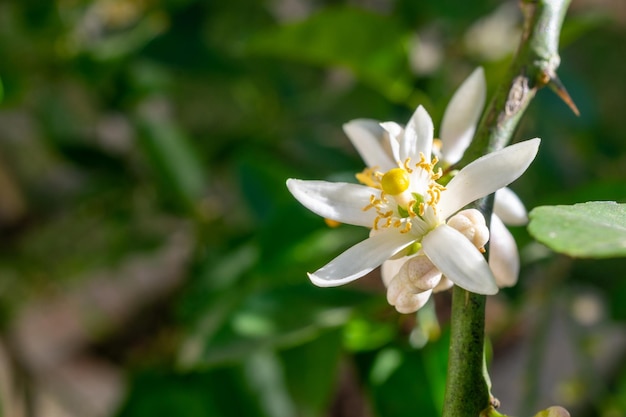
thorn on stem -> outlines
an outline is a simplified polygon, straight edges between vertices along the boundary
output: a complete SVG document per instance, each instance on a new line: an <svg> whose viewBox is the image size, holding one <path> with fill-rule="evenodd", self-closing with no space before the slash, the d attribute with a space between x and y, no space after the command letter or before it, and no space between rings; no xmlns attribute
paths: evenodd
<svg viewBox="0 0 626 417"><path fill-rule="evenodd" d="M548 87L558 95L568 106L573 112L576 116L580 116L580 113L576 105L563 84L556 74L553 74L549 79L547 83Z"/></svg>

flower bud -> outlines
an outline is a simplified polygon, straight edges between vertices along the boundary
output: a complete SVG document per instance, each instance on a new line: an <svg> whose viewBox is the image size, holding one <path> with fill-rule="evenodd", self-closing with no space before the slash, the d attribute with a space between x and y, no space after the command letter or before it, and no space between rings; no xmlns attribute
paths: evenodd
<svg viewBox="0 0 626 417"><path fill-rule="evenodd" d="M397 276L406 281L408 286L415 292L419 292L432 289L438 284L441 277L441 273L435 265L425 255L418 255L407 260L401 268Z"/></svg>
<svg viewBox="0 0 626 417"><path fill-rule="evenodd" d="M455 284L445 276L442 276L439 282L433 290L434 293L442 292L449 289L450 288Z"/></svg>
<svg viewBox="0 0 626 417"><path fill-rule="evenodd" d="M400 295L395 301L394 306L399 313L406 314L414 313L415 312L424 306L430 297L432 290L422 292L418 293L413 293L405 292Z"/></svg>
<svg viewBox="0 0 626 417"><path fill-rule="evenodd" d="M534 416L536 417L570 417L570 413L564 408L559 406L553 406L541 411Z"/></svg>
<svg viewBox="0 0 626 417"><path fill-rule="evenodd" d="M461 211L448 220L447 224L460 232L470 240L478 249L482 249L489 239L489 230L486 225L484 217L477 209L467 209L462 211Z"/></svg>

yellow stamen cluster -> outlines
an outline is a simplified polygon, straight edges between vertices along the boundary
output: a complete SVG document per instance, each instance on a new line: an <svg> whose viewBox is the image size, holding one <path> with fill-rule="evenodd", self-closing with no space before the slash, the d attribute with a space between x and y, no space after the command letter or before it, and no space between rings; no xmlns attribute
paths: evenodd
<svg viewBox="0 0 626 417"><path fill-rule="evenodd" d="M392 227L399 229L402 234L410 231L413 225L411 219L418 217L423 218L429 205L436 214L436 207L441 197L441 193L446 187L435 182L443 176L441 168L434 170L438 160L435 156L431 161L427 161L425 155L420 152L420 161L412 165L409 157L402 163L398 162L398 168L394 168L383 174L374 168L368 168L356 175L357 179L365 185L381 190L379 196L372 194L369 203L362 209L366 211L372 209L376 210L376 216L373 223L373 230ZM420 169L428 175L428 185L425 194L409 193L411 176L415 169ZM389 196L391 196L397 205L397 209L391 211Z"/></svg>
<svg viewBox="0 0 626 417"><path fill-rule="evenodd" d="M442 177L443 173L441 168L438 168L435 173L434 168L439 160L435 157L432 158L431 162L427 162L425 156L420 152L420 162L415 165L427 172L430 176L430 180L426 192L428 196L425 203L420 203L419 208L419 214L423 217L425 208L424 204L429 204L436 212L436 205L438 204L441 197L441 192L445 190L445 186L435 182Z"/></svg>
<svg viewBox="0 0 626 417"><path fill-rule="evenodd" d="M364 185L368 186L373 188L382 189L381 182L383 175L381 172L377 171L377 166L372 168L366 168L361 172L356 174L355 176L358 181Z"/></svg>

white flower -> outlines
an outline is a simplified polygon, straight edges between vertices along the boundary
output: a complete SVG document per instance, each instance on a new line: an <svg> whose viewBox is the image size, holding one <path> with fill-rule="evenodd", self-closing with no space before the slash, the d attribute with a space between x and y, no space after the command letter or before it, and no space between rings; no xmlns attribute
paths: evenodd
<svg viewBox="0 0 626 417"><path fill-rule="evenodd" d="M440 130L440 140L436 140L432 151L439 159L444 169L451 166L460 160L472 140L485 103L486 93L486 83L483 69L479 67L466 79L453 95L444 113ZM514 238L502 222L509 225L525 225L528 220L525 207L515 193L505 187L496 191L492 220L489 262L499 288L516 284L519 271L519 254ZM367 119L357 119L344 125L344 130L368 166L392 167L391 154L388 130L395 135L401 134L403 128L395 123L382 123ZM398 272L403 263L391 261L383 267L383 278L387 284Z"/></svg>
<svg viewBox="0 0 626 417"><path fill-rule="evenodd" d="M516 144L477 159L456 174L445 186L440 183L442 172L437 166L437 158L432 156L433 140L433 123L427 112L420 105L405 128L393 123L376 124L372 121L363 120L347 125L346 129L369 168L356 176L363 185L289 179L287 185L292 194L307 208L319 215L338 222L368 227L372 229L370 237L350 248L326 265L308 276L317 286L336 286L350 282L366 274L392 257L418 253L425 256L450 280L464 289L480 294L495 294L498 290L494 276L478 248L460 232L445 222L466 205L507 185L516 179L525 171L536 155L540 140L534 139ZM379 142L381 137L387 140L383 143Z"/></svg>

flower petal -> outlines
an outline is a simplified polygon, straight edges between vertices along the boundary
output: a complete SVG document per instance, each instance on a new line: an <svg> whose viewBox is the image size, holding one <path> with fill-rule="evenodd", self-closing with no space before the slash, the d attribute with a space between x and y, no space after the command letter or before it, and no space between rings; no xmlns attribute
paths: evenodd
<svg viewBox="0 0 626 417"><path fill-rule="evenodd" d="M458 162L469 145L474 135L477 123L483 110L486 94L486 82L483 69L479 67L469 76L457 90L451 99L444 113L440 131L440 138L442 142L442 159L451 165Z"/></svg>
<svg viewBox="0 0 626 417"><path fill-rule="evenodd" d="M496 215L492 215L491 220L491 238L489 248L489 265L495 277L496 283L499 288L508 287L515 285L518 279L520 264L518 250L515 240L500 218Z"/></svg>
<svg viewBox="0 0 626 417"><path fill-rule="evenodd" d="M469 203L492 193L516 180L528 167L535 157L541 140L536 138L509 146L501 150L486 155L474 161L461 170L448 184L445 191L441 193L441 198L438 205L439 217L445 219Z"/></svg>
<svg viewBox="0 0 626 417"><path fill-rule="evenodd" d="M339 286L350 282L357 279L370 272L392 256L411 244L415 239L409 234L401 234L394 230L376 234L355 245L348 249L323 267L312 274L308 274L313 284L322 287Z"/></svg>
<svg viewBox="0 0 626 417"><path fill-rule="evenodd" d="M425 236L422 241L423 251L445 276L459 286L471 292L482 294L496 294L498 290L494 277L487 263L482 255L469 240L456 230L449 226L441 224Z"/></svg>
<svg viewBox="0 0 626 417"><path fill-rule="evenodd" d="M374 210L363 211L363 207L370 201L370 197L376 190L362 185L346 183L336 183L324 181L308 181L293 179L287 179L287 188L299 202L307 208L320 216L343 223L368 227L372 227L376 214Z"/></svg>
<svg viewBox="0 0 626 417"><path fill-rule="evenodd" d="M505 187L496 191L494 205L494 213L506 224L514 226L521 226L528 223L528 218L526 209L523 203L520 199L510 188Z"/></svg>
<svg viewBox="0 0 626 417"><path fill-rule="evenodd" d="M378 121L370 119L355 119L343 125L344 131L363 160L368 167L377 167L384 172L395 167L395 164L386 150L383 142L386 138L387 132L383 129Z"/></svg>
<svg viewBox="0 0 626 417"><path fill-rule="evenodd" d="M434 129L432 119L421 104L414 113L406 127L404 133L404 137L400 145L400 159L402 163L408 158L419 160L419 153L423 153L427 161L430 161Z"/></svg>
<svg viewBox="0 0 626 417"><path fill-rule="evenodd" d="M379 124L389 135L389 143L391 150L392 154L391 156L396 164L400 159L400 146L399 139L403 137L404 131L403 127L395 122L383 122Z"/></svg>

